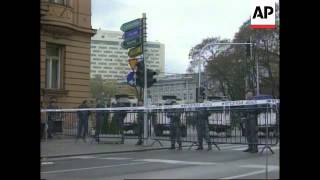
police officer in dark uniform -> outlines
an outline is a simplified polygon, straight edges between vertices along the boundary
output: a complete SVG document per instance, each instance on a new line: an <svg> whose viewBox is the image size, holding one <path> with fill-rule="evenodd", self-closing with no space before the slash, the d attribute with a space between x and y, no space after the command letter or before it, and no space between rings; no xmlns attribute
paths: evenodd
<svg viewBox="0 0 320 180"><path fill-rule="evenodd" d="M54 129L55 121L59 118L59 114L61 113L57 112L49 112L47 113L48 117L47 119L48 121L48 131L47 129L48 133L48 138L51 139L52 139L54 131ZM48 109L56 109L60 108L56 105L56 99L52 98L51 98L49 102L49 104L47 108Z"/></svg>
<svg viewBox="0 0 320 180"><path fill-rule="evenodd" d="M121 111L116 111L114 114L114 119L117 123L118 126L120 130L121 138L121 142L123 145L124 141L124 128L123 126L125 117L127 116L127 112L124 110L119 110ZM117 102L114 107L129 107L130 105L130 103L128 99L128 95L116 95L116 98Z"/></svg>
<svg viewBox="0 0 320 180"><path fill-rule="evenodd" d="M86 135L88 132L88 121L90 113L88 110L83 110L85 111L79 111L77 112L79 119L78 129L77 136L77 140L82 136L83 141L87 141L85 139ZM80 106L77 108L81 109L85 109L89 108L88 101L86 100L84 100Z"/></svg>
<svg viewBox="0 0 320 180"><path fill-rule="evenodd" d="M198 139L198 148L195 150L203 150L203 139L205 138L208 145L208 151L212 149L212 145L210 140L209 129L209 122L208 117L209 119L210 114L208 110L204 108L200 108L198 112L198 118L196 122L196 126ZM201 99L200 101L202 104L203 100L203 99Z"/></svg>
<svg viewBox="0 0 320 180"><path fill-rule="evenodd" d="M143 143L143 139L142 141L144 130L144 114L143 110L142 110L138 112L137 117L137 126L138 142L137 141L136 145L142 145ZM139 100L138 102L138 106L143 106L143 101Z"/></svg>
<svg viewBox="0 0 320 180"><path fill-rule="evenodd" d="M179 146L179 150L182 150L181 133L181 124L180 117L182 112L181 111L183 110L177 109L169 109L171 110L166 110L166 115L169 119L170 117L170 130L171 148L169 149L175 149L175 143L177 140L177 142ZM177 104L176 101L176 97L174 96L164 96L163 99L166 100L165 105L172 105Z"/></svg>
<svg viewBox="0 0 320 180"><path fill-rule="evenodd" d="M258 148L257 144L258 142L257 129L257 124L258 110L256 105L250 105L246 107L245 114L245 126L246 136L248 144L248 149L244 150L244 152L256 153L258 152ZM246 95L246 99L250 101L253 97L253 91L251 90L249 90Z"/></svg>
<svg viewBox="0 0 320 180"><path fill-rule="evenodd" d="M104 111L98 110L100 111L96 111L96 123L95 138L96 142L99 142L100 138L99 140L99 135L101 134L102 124L103 126L103 121L104 121L106 117L106 113ZM102 101L103 100L97 99L97 103L96 108L104 108L105 106Z"/></svg>

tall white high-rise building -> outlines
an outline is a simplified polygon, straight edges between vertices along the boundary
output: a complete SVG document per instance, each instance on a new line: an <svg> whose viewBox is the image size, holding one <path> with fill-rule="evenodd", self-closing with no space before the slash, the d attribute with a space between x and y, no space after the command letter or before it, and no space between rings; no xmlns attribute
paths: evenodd
<svg viewBox="0 0 320 180"><path fill-rule="evenodd" d="M96 75L100 75L104 79L108 79L125 80L128 73L131 70L128 64L128 50L121 47L122 38L123 32L119 31L97 30L97 33L91 39L91 71L90 75L93 79ZM164 65L165 49L164 44L157 42L147 42L146 47L145 60L147 68L154 70L159 73L164 73Z"/></svg>

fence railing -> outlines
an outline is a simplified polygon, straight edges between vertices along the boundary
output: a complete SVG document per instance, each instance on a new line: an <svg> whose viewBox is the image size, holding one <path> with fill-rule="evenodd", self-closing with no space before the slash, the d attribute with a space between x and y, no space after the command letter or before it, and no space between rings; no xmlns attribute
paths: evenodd
<svg viewBox="0 0 320 180"><path fill-rule="evenodd" d="M140 107L99 108L79 109L44 109L40 111L46 114L46 120L51 128L52 134L61 134L66 136L81 137L79 133L84 133L79 130L86 130L86 136L94 137L100 141L106 138L117 138L122 142L128 138L137 138L138 134L143 132L138 128L143 125L143 114L147 113L147 122L148 138L157 141L169 141L172 127L180 128L180 134L182 142L194 143L198 143L198 131L205 131L203 124L208 124L208 132L204 132L209 134L211 142L215 144L248 144L248 136L256 138L255 144L262 145L276 145L279 140L279 100L258 100L254 101L233 101L209 103L204 103L164 106L152 106L148 108ZM84 117L81 112L87 112Z"/></svg>

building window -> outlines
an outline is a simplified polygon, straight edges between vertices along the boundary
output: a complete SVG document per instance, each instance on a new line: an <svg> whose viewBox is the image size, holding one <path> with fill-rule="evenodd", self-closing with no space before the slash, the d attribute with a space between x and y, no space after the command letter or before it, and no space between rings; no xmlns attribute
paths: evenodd
<svg viewBox="0 0 320 180"><path fill-rule="evenodd" d="M46 55L46 88L51 89L58 89L60 88L61 76L60 78L61 67L62 51L62 47L60 46L55 45L51 44L47 44Z"/></svg>
<svg viewBox="0 0 320 180"><path fill-rule="evenodd" d="M151 48L160 48L160 44L152 44L148 43L147 42L146 47Z"/></svg>
<svg viewBox="0 0 320 180"><path fill-rule="evenodd" d="M50 3L54 3L64 5L66 5L66 0L49 0Z"/></svg>

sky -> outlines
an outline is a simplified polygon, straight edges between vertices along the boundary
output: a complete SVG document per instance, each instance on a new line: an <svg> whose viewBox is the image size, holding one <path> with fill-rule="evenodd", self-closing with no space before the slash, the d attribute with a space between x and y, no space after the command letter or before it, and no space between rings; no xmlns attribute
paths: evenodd
<svg viewBox="0 0 320 180"><path fill-rule="evenodd" d="M188 55L191 48L202 42L203 39L210 37L218 37L232 39L243 23L250 18L251 4L251 0L92 0L92 16L91 18L92 28L96 29L120 31L120 26L124 23L142 17L142 13L146 13L147 20L147 41L157 41L165 44L165 73L185 73L190 61Z"/></svg>

